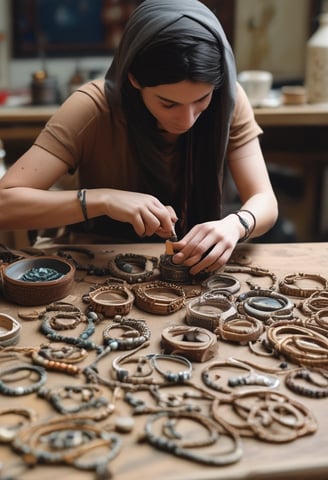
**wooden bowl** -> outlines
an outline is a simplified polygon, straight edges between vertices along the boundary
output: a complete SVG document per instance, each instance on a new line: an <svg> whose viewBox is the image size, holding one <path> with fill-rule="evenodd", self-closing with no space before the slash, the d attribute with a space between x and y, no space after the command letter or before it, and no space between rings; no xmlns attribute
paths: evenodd
<svg viewBox="0 0 328 480"><path fill-rule="evenodd" d="M4 268L2 273L3 287L3 294L6 300L21 305L31 306L46 305L50 303L61 299L68 295L73 285L75 273L75 267L67 261L61 258L54 256L41 256L39 257L27 258L16 261L8 265ZM57 272L62 276L54 280L42 279L39 281L31 281L23 279L24 275L34 269L41 269L39 268L48 269Z"/></svg>

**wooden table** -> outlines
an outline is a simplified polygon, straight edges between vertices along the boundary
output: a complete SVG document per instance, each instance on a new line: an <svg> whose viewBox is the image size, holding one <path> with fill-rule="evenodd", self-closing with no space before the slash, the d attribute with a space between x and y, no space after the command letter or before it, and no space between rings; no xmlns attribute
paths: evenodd
<svg viewBox="0 0 328 480"><path fill-rule="evenodd" d="M328 478L328 459L327 455L328 433L327 398L319 399L308 398L294 394L284 386L283 376L280 376L280 384L276 391L285 394L309 408L319 424L316 433L282 444L274 444L248 438L242 439L243 451L242 459L233 465L217 467L200 464L172 456L171 454L156 450L145 443L137 442L142 435L147 415L139 415L135 417L135 426L131 434L122 435L123 447L118 455L110 464L110 469L115 480L136 480L153 478L157 480L297 480L322 480ZM279 280L288 274L297 272L318 273L327 277L328 265L328 243L298 243L296 244L246 244L238 246L237 251L250 259L253 266L260 266L274 272ZM141 354L160 352L160 334L163 328L171 325L184 324L185 308L173 314L156 316L141 311L134 306L129 316L139 319L145 319L152 332L150 345ZM84 472L65 466L39 465L14 477L24 480L43 480L63 477L74 480L95 479L94 472ZM92 247L88 246L96 255L92 262L100 266L106 266L110 256L120 253L134 253L159 256L164 252L163 244L153 245L142 244L138 245L100 245ZM0 394L0 409L11 407L28 407L37 411L39 418L45 420L50 419L55 413L46 400L39 398L35 393L21 397L10 397ZM242 346L219 340L217 359L224 360L233 356L238 358L273 367L277 367L280 361L275 358L263 358L251 353L248 346ZM40 320L27 321L21 320L22 332L18 346L23 347L38 346L47 341L39 331ZM77 271L78 280L75 284L68 300L85 310L86 306L81 299L82 294L88 292L93 283L104 282L104 278L87 276L81 271ZM75 377L48 371L47 387L62 384L79 385L85 381L83 374ZM115 410L107 420L103 420L100 424L112 424L118 415L131 415L131 410L118 394L115 404ZM1 299L1 311L17 318L18 312L40 310L42 307L22 307L11 304ZM12 452L8 445L2 444L0 448L2 462L5 466L17 464L18 456ZM102 375L109 375L112 360L123 352L111 352L109 356L98 365ZM197 384L201 384L200 373L206 364L193 363L193 379ZM103 327L113 319L105 319L98 325L93 338L101 341ZM241 283L241 292L249 289L246 282L249 278L249 274L235 274ZM263 288L267 288L270 283L269 277L258 278L254 280ZM91 263L84 255L71 253L79 263ZM83 364L88 364L94 359L92 351ZM57 253L57 247L55 246L45 253ZM298 306L301 299L291 298ZM13 472L4 470L3 475ZM4 368L4 361L0 366Z"/></svg>

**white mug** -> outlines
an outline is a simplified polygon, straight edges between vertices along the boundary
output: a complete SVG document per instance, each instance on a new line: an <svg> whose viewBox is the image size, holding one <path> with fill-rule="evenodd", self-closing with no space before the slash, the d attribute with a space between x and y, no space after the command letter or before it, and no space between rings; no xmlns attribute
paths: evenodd
<svg viewBox="0 0 328 480"><path fill-rule="evenodd" d="M248 71L243 71L238 74L238 80L241 85L244 89L249 99L252 106L255 107L260 106L263 101L267 98L272 86L273 80L273 76L270 72L266 71L258 70L246 70Z"/></svg>

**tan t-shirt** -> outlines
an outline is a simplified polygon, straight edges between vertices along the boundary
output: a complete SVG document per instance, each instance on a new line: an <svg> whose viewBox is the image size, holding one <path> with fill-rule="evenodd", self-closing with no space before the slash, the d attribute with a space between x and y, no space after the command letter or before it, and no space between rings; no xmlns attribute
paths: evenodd
<svg viewBox="0 0 328 480"><path fill-rule="evenodd" d="M68 166L69 171L73 172L77 170L80 188L110 188L131 191L138 191L136 166L128 144L125 120L120 110L110 111L104 92L104 80L97 80L85 84L71 95L51 118L37 138L34 144L56 156ZM231 126L228 147L228 152L237 148L259 135L262 131L255 120L253 111L242 88L237 84L236 104ZM95 221L92 228L99 232L109 229L103 225L97 227ZM130 236L124 227L119 237L126 236L131 240L135 240L134 236Z"/></svg>

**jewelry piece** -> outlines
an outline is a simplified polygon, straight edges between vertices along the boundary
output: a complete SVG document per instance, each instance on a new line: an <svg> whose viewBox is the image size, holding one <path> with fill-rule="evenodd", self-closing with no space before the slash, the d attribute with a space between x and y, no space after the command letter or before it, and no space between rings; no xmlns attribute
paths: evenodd
<svg viewBox="0 0 328 480"><path fill-rule="evenodd" d="M164 254L160 256L159 266L160 274L162 280L168 282L182 284L193 284L198 283L209 275L207 272L201 272L196 275L191 275L189 272L191 268L181 264L177 264L173 263L172 259L173 255Z"/></svg>
<svg viewBox="0 0 328 480"><path fill-rule="evenodd" d="M166 315L176 312L184 306L186 296L184 291L181 287L171 283L156 281L158 282L149 283L132 287L135 295L135 303L137 307L144 311L155 314Z"/></svg>
<svg viewBox="0 0 328 480"><path fill-rule="evenodd" d="M134 384L136 385L141 384L143 385L154 384L155 380L152 375L154 370L154 368L151 362L151 358L146 355L144 356L132 357L136 353L136 349L132 352L129 352L114 359L112 365L112 370L115 375L116 379L121 382ZM130 372L127 368L122 368L123 365L127 365L129 363L138 364L134 372Z"/></svg>
<svg viewBox="0 0 328 480"><path fill-rule="evenodd" d="M131 318L116 316L115 319L115 323L107 325L103 331L103 339L107 350L128 350L137 348L148 340L151 335L151 331L144 320L138 320ZM126 332L120 337L112 337L110 331L114 329L122 329Z"/></svg>
<svg viewBox="0 0 328 480"><path fill-rule="evenodd" d="M281 292L287 295L299 297L308 297L315 293L319 290L323 290L328 288L328 280L323 276L318 274L304 273L296 273L287 275L279 283L279 288ZM309 287L303 288L297 285L297 282L301 282L305 280L310 280L316 282L316 287Z"/></svg>
<svg viewBox="0 0 328 480"><path fill-rule="evenodd" d="M149 357L153 366L157 372L161 374L169 383L179 384L187 382L191 379L192 371L192 365L190 361L186 358L182 356L177 355L155 354L150 354ZM171 370L165 370L164 367L160 367L160 363L163 361L166 362L181 363L185 365L188 369L175 373Z"/></svg>
<svg viewBox="0 0 328 480"><path fill-rule="evenodd" d="M283 394L266 390L249 391L236 393L229 396L219 398L215 398L212 404L212 415L215 419L228 425L242 436L255 437L267 442L278 443L283 443L292 441L302 436L313 434L317 429L317 423L310 411L303 405ZM230 406L233 412L239 416L239 422L229 421L226 406ZM224 421L219 407L225 406L225 410Z"/></svg>
<svg viewBox="0 0 328 480"><path fill-rule="evenodd" d="M221 320L222 321L233 318L237 315L237 310L233 302L223 295L206 296L206 293L189 301L186 305L186 314L185 321L188 325L199 326L207 329L213 332L218 326Z"/></svg>
<svg viewBox="0 0 328 480"><path fill-rule="evenodd" d="M271 272L267 269L260 267L252 266L230 265L226 265L224 269L224 273L230 273L234 274L236 273L249 274L254 277L269 277L271 281L271 285L267 288L270 290L275 290L277 285L277 277L275 273ZM255 284L249 280L245 281L249 285L250 289L261 289L261 286Z"/></svg>
<svg viewBox="0 0 328 480"><path fill-rule="evenodd" d="M328 310L328 290L318 290L302 301L300 303L301 310L306 314L310 314L310 315L324 309Z"/></svg>
<svg viewBox="0 0 328 480"><path fill-rule="evenodd" d="M208 290L214 289L219 292L222 291L230 293L228 294L233 294L239 291L241 287L239 280L234 276L223 273L217 273L212 275L207 279L202 282L202 287Z"/></svg>
<svg viewBox="0 0 328 480"><path fill-rule="evenodd" d="M163 349L165 354L171 354L184 356L191 361L200 362L205 362L212 358L217 354L218 348L218 344L216 335L208 330L200 327L192 327L176 325L177 326L170 326L164 329L161 334L161 346Z"/></svg>
<svg viewBox="0 0 328 480"><path fill-rule="evenodd" d="M80 203L81 208L84 220L88 225L89 218L88 220L88 218L86 200L86 190L84 189L80 189L77 193L77 198Z"/></svg>
<svg viewBox="0 0 328 480"><path fill-rule="evenodd" d="M19 340L21 329L21 325L16 319L9 315L0 312L0 347L4 347L16 344Z"/></svg>
<svg viewBox="0 0 328 480"><path fill-rule="evenodd" d="M229 387L234 387L248 385L264 386L268 388L276 388L279 384L279 379L270 375L257 374L249 365L241 361L230 358L231 359L220 361L216 361L205 367L201 373L201 377L204 384L210 389L224 393L230 393L231 391L212 379L210 373L213 370L224 367L231 367L249 371L248 375L233 377L229 378L227 383ZM215 376L216 379L221 378L217 373Z"/></svg>
<svg viewBox="0 0 328 480"><path fill-rule="evenodd" d="M96 343L89 340L89 337L92 336L95 330L95 325L99 320L98 316L95 312L89 311L86 316L82 317L87 319L87 326L81 333L78 337L74 337L60 334L50 326L53 322L55 317L61 317L62 313L60 312L53 315L49 318L49 316L45 314L40 327L41 332L51 341L56 342L62 342L72 344L79 347L84 348L87 350L95 350L99 352L103 351L103 347L96 344ZM78 315L82 315L81 311Z"/></svg>
<svg viewBox="0 0 328 480"><path fill-rule="evenodd" d="M218 323L218 325L213 332L223 340L232 342L236 342L242 345L246 345L247 343L256 341L260 337L264 330L263 324L260 320L247 315L242 315L238 314L237 318L231 318Z"/></svg>
<svg viewBox="0 0 328 480"><path fill-rule="evenodd" d="M20 454L27 464L33 466L38 463L55 464L66 464L82 470L95 470L97 474L97 478L110 478L110 473L107 464L118 455L122 443L120 438L117 434L104 431L103 427L92 422L85 416L76 416L56 417L49 419L44 423L39 423L19 431L12 443L13 449ZM84 460L83 459L86 453L90 453L98 449L102 450L104 447L108 447L108 452L96 458L95 453Z"/></svg>
<svg viewBox="0 0 328 480"><path fill-rule="evenodd" d="M124 285L115 283L117 284L110 284L93 289L91 289L88 296L89 304L89 308L93 311L101 314L107 317L113 317L116 315L126 315L131 311L134 300L134 296L130 290ZM86 301L86 296L83 297L84 301Z"/></svg>
<svg viewBox="0 0 328 480"><path fill-rule="evenodd" d="M272 323L273 319L289 319L293 318L293 312L295 305L285 296L269 289L253 289L239 295L236 301L238 311L242 314L244 314L263 320L268 323Z"/></svg>
<svg viewBox="0 0 328 480"><path fill-rule="evenodd" d="M303 366L324 368L328 366L328 340L325 336L321 335L313 330L294 324L281 322L267 328L267 337L268 341L276 351L291 359L297 363Z"/></svg>
<svg viewBox="0 0 328 480"><path fill-rule="evenodd" d="M45 387L41 387L38 392L38 396L47 400L48 400L57 411L65 415L79 413L86 410L88 411L88 416L94 420L98 421L108 417L115 409L114 405L105 397L101 388L97 385L83 384L85 385L61 385L49 388ZM96 410L93 414L90 410ZM65 403L69 403L66 407Z"/></svg>
<svg viewBox="0 0 328 480"><path fill-rule="evenodd" d="M328 396L328 374L327 370L321 369L316 369L310 370L303 368L298 369L288 373L285 378L285 383L288 388L294 392L301 395L313 398L324 398ZM315 386L316 388L304 386L310 384ZM322 382L318 381L320 376L322 378Z"/></svg>
<svg viewBox="0 0 328 480"><path fill-rule="evenodd" d="M199 463L217 466L221 466L235 463L240 460L242 453L242 448L240 438L232 429L225 425L219 420L215 422L203 415L193 412L169 412L163 411L151 416L147 419L145 427L145 439L154 447L180 457ZM178 421L183 419L195 423L208 432L208 437L203 440L184 439L182 433L176 431ZM233 443L231 450L221 453L216 452L212 455L193 452L193 447L200 447L216 444L221 438L228 436ZM161 436L153 430L153 425L159 421L162 425L161 432L164 434Z"/></svg>
<svg viewBox="0 0 328 480"><path fill-rule="evenodd" d="M20 365L11 367L1 370L0 375L0 393L4 395L13 396L20 396L27 395L31 393L35 392L46 382L47 378L46 372L44 368L36 365L29 365ZM28 386L8 387L6 384L6 380L2 380L8 377L8 381L12 382L16 381L12 376L18 372L22 373L22 372L26 371L31 373L34 372L38 375L39 379L30 385Z"/></svg>
<svg viewBox="0 0 328 480"><path fill-rule="evenodd" d="M150 256L142 255L131 253L119 254L109 260L108 267L112 275L129 283L139 283L147 281L154 275L154 271L158 265L158 258Z"/></svg>
<svg viewBox="0 0 328 480"><path fill-rule="evenodd" d="M25 408L7 408L0 410L0 417L3 417L7 415L16 415L22 418L20 420L16 425L4 426L3 424L0 428L0 443L9 443L14 439L17 434L18 430L22 428L27 424L31 424L35 422L37 417L36 413L33 410Z"/></svg>

